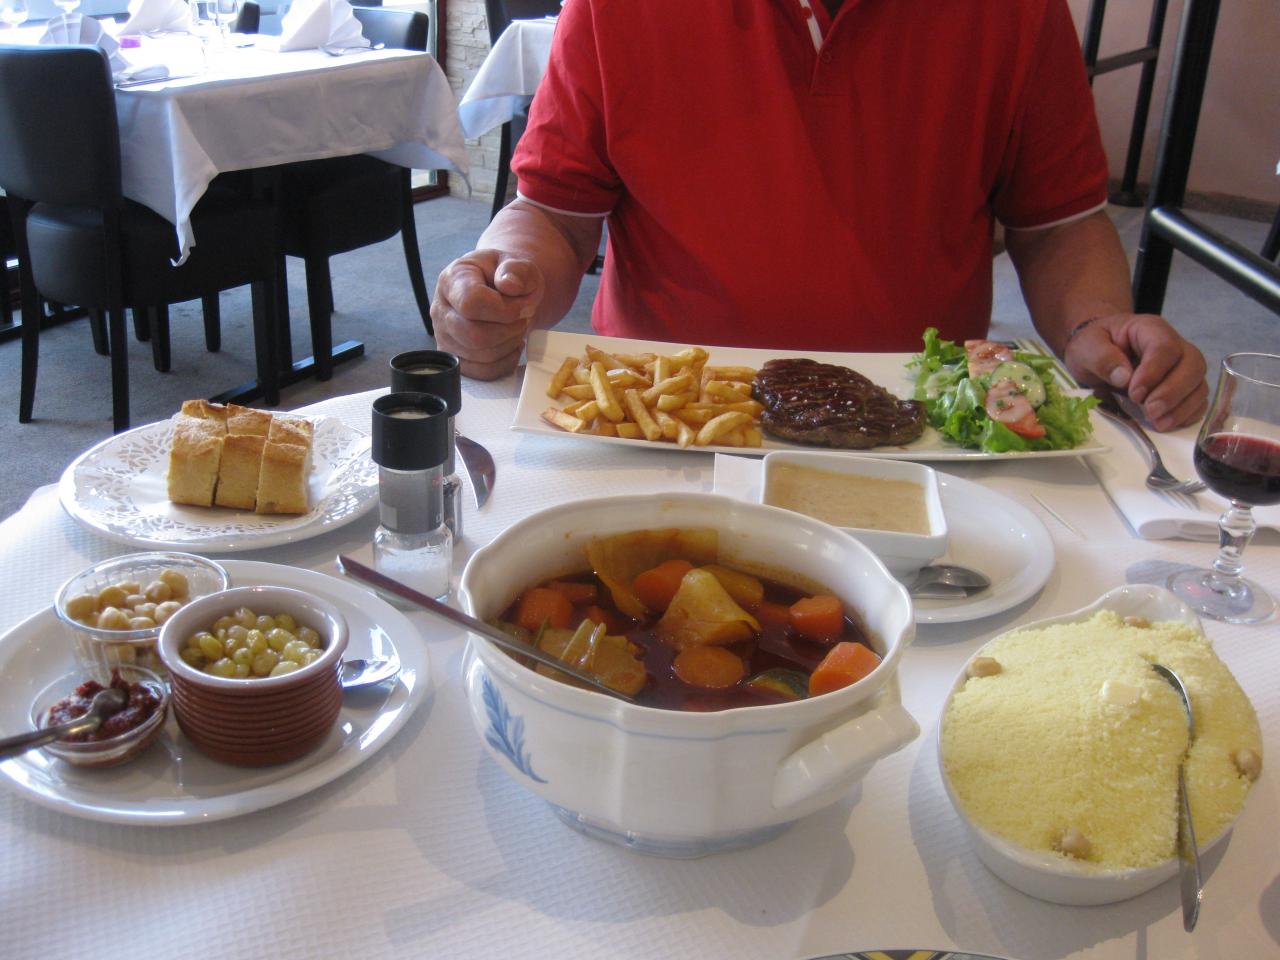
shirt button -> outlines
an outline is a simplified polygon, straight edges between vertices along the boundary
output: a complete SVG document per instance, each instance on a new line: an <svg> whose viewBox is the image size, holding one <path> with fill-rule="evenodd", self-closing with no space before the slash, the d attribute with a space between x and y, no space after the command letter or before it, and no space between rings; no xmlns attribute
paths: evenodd
<svg viewBox="0 0 1280 960"><path fill-rule="evenodd" d="M823 51L820 55L820 59L822 63L827 64L831 63L833 58L831 53L828 51Z"/></svg>

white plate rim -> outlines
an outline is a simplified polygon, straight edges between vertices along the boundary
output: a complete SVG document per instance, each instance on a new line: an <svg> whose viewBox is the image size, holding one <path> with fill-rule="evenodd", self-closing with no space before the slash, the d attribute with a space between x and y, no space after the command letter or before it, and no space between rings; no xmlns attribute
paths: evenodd
<svg viewBox="0 0 1280 960"><path fill-rule="evenodd" d="M684 453L722 453L740 456L759 456L778 450L826 452L851 456L924 461L985 461L1076 457L1107 452L1109 448L1096 442L1096 432L1093 444L1062 450L996 453L967 449L947 443L930 427L926 427L928 442L939 446L912 446L851 450L792 443L766 436L762 448L749 448L714 445L682 448L675 444L567 433L544 422L539 415L546 407L558 405L544 393L555 369L565 356L581 354L586 343L614 353L675 352L687 345L671 343L543 330L530 333L522 382L510 430L557 438ZM740 364L758 367L771 358L806 357L822 362L852 367L900 396L909 396L912 382L904 367L910 353L851 353L727 347L706 347L714 364L733 365Z"/></svg>
<svg viewBox="0 0 1280 960"><path fill-rule="evenodd" d="M223 561L235 583L254 582L316 591L322 590L341 607L360 605L389 637L403 666L397 688L406 692L388 723L370 723L364 732L345 742L339 750L326 759L290 774L283 773L290 765L280 766L281 778L238 792L184 802L180 809L167 805L163 800L112 806L106 798L100 805L83 804L51 788L39 789L18 772L27 768L22 756L0 762L0 775L12 791L44 807L86 820L137 826L173 826L217 821L251 813L297 798L335 780L371 758L396 736L425 697L432 681L426 643L413 623L383 600L357 585L317 571L258 561L232 560ZM0 637L0 651L13 644L31 642L25 637L55 619L51 606L27 618ZM172 716L166 722L170 731L177 728ZM385 704L377 717L381 718L388 711Z"/></svg>
<svg viewBox="0 0 1280 960"><path fill-rule="evenodd" d="M1019 527L1019 533L1007 542L1020 545L1027 561L1016 578L994 584L990 591L960 601L913 600L917 624L942 624L974 620L1004 612L1035 595L1046 583L1056 564L1055 546L1048 530L1035 514L1012 499L972 481L939 471L937 475L949 529L949 544L966 543L966 529L988 533L995 528L990 522L992 512L1004 512L1011 526ZM981 562L968 561L949 546L948 552L936 562L957 562L981 568ZM971 519L976 515L983 517L986 522L978 523ZM981 538L990 544L993 537Z"/></svg>
<svg viewBox="0 0 1280 960"><path fill-rule="evenodd" d="M349 524L368 513L376 505L377 493L376 472L364 486L356 487L357 501L353 508L335 517L325 512L326 497L320 499L308 514L301 518L295 516L263 517L259 520L267 525L259 532L250 532L236 536L227 535L178 539L143 535L118 528L84 505L78 497L77 482L86 464L111 447L157 431L168 429L171 421L165 420L143 425L105 439L80 455L63 471L58 484L59 500L65 512L81 525L115 542L151 549L172 549L210 553L223 553L262 549L305 540ZM352 447L369 444L369 437L335 417L313 415L308 417L319 427L323 424L327 427L349 431ZM244 512L215 508L188 507L183 509L199 510L204 509L231 517Z"/></svg>

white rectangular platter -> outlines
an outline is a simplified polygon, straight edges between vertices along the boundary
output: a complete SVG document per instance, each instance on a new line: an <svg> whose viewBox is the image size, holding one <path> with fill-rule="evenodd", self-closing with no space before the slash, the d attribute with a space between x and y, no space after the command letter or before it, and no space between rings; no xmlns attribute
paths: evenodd
<svg viewBox="0 0 1280 960"><path fill-rule="evenodd" d="M587 343L611 353L674 353L688 345L549 331L535 331L529 337L525 372L512 429L591 443L643 446L694 453L727 453L741 455L763 455L774 450L828 449L788 442L766 435L762 448L750 448L713 445L682 448L675 444L567 433L541 420L541 413L550 406L564 406L547 397L546 390L554 373L566 356L581 356ZM710 364L760 367L770 359L799 357L849 367L902 398L909 398L914 388L913 376L906 366L910 353L868 353L802 352L755 348L709 347ZM1107 451L1094 437L1089 443L1067 450L997 453L961 448L927 425L924 434L911 444L860 450L838 450L849 455L925 461L947 461L1071 457Z"/></svg>

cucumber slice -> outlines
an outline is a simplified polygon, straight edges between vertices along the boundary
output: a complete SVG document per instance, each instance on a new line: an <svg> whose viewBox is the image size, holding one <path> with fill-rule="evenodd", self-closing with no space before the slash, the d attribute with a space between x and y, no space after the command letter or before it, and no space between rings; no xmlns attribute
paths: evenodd
<svg viewBox="0 0 1280 960"><path fill-rule="evenodd" d="M990 383L994 384L1005 379L1012 380L1019 391L1026 397L1033 407L1039 407L1046 399L1045 385L1032 367L1020 361L1005 361L995 368L990 375Z"/></svg>

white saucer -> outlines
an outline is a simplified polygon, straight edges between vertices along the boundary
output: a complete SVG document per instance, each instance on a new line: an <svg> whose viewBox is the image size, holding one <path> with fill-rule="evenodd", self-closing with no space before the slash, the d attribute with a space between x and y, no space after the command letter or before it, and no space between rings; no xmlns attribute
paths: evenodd
<svg viewBox="0 0 1280 960"><path fill-rule="evenodd" d="M938 477L943 506L949 529L948 552L936 562L958 564L980 570L993 580L992 587L978 595L960 600L913 600L918 624L940 624L973 620L1003 612L1035 595L1046 583L1055 566L1055 549L1047 529L1033 513L1016 502L977 483L939 472Z"/></svg>
<svg viewBox="0 0 1280 960"><path fill-rule="evenodd" d="M424 697L430 683L426 645L413 622L358 585L313 571L260 562L231 560L223 562L235 585L266 584L293 587L326 596L339 605L350 626L349 657L400 657L401 672L385 694L381 689L348 694L332 734L314 751L291 764L255 769L230 766L206 758L183 737L172 714L157 742L135 761L103 771L74 767L36 750L0 763L0 780L36 803L90 820L138 825L171 825L220 820L252 812L298 797L331 781L369 759L395 736ZM74 667L70 646L51 607L27 619L0 638L0 729L8 733L28 729L31 700L39 691Z"/></svg>

